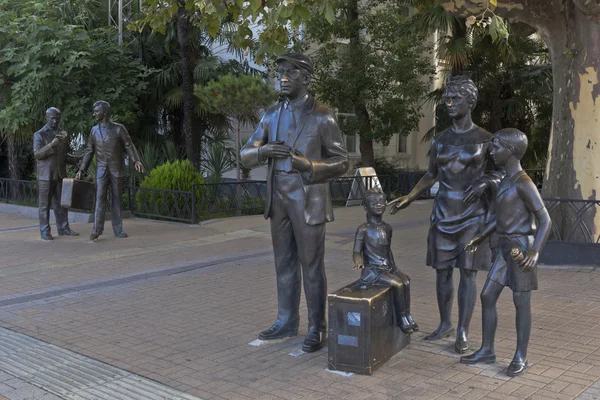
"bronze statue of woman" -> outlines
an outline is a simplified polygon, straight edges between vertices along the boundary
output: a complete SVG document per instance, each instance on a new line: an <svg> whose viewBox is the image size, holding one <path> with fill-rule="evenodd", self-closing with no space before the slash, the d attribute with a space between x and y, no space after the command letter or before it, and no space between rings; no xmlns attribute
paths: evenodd
<svg viewBox="0 0 600 400"><path fill-rule="evenodd" d="M472 80L464 76L454 76L448 80L443 98L449 115L453 121L453 126L441 132L432 142L430 154L428 171L408 195L400 197L389 204L395 204L389 212L393 214L406 207L439 180L439 189L434 202L428 239L427 264L436 270L436 289L441 323L434 332L425 337L426 340L436 340L452 335L454 331L451 317L454 289L452 276L454 268L460 269L460 282L458 290L458 328L456 332L455 351L462 354L468 350L468 330L477 296L476 279L477 271L488 269L491 264L491 251L488 243L479 246L474 254L464 251L466 245L485 228L485 224L491 220L490 200L492 192L498 185L502 176L500 172L486 169L491 165L492 134L473 123L471 113L477 103L478 91Z"/></svg>

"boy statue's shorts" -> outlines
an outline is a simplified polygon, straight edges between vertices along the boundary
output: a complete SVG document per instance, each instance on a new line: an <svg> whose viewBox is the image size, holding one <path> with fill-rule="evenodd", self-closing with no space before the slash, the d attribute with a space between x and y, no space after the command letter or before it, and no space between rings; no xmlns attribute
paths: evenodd
<svg viewBox="0 0 600 400"><path fill-rule="evenodd" d="M521 268L514 260L510 254L512 248L518 248L525 254L533 243L535 239L533 235L523 236L515 236L499 235L499 252L492 266L488 275L488 279L504 286L510 287L512 291L518 292L536 290L538 289L537 270L537 266L528 272L523 272Z"/></svg>

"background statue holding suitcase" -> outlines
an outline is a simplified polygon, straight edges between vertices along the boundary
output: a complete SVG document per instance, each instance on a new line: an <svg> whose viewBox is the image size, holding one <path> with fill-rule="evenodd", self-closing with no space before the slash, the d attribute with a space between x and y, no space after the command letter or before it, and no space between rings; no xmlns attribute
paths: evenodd
<svg viewBox="0 0 600 400"><path fill-rule="evenodd" d="M68 210L60 206L61 201L62 179L67 177L66 163L77 165L80 158L68 153L68 134L59 128L61 113L57 108L51 107L46 112L47 124L34 134L34 140L33 144L38 184L40 233L43 240L53 240L49 223L50 205L52 205L56 221L57 229L59 236L75 236L80 235L71 230L68 223Z"/></svg>
<svg viewBox="0 0 600 400"><path fill-rule="evenodd" d="M96 195L93 230L90 239L95 241L103 232L104 228L107 193L110 185L112 199L111 212L114 235L119 238L124 238L128 235L122 230L121 197L123 190L123 179L126 175L124 155L126 151L130 159L134 164L136 171L144 173L144 169L136 149L125 127L110 120L111 110L110 104L105 101L97 101L94 105L93 110L94 118L98 121L98 125L94 126L91 131L88 140L82 163L75 179L81 179L82 173L88 169L94 155L96 155Z"/></svg>

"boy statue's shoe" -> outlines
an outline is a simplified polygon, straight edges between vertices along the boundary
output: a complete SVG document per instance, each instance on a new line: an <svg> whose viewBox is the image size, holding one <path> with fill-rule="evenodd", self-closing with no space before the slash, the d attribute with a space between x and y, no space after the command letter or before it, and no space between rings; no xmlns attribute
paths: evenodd
<svg viewBox="0 0 600 400"><path fill-rule="evenodd" d="M526 371L528 367L528 363L527 360L513 360L510 364L507 370L507 375L511 377L522 375Z"/></svg>
<svg viewBox="0 0 600 400"><path fill-rule="evenodd" d="M479 363L490 364L496 362L496 354L486 354L477 350L476 352L470 355L466 356L462 356L460 359L460 363L467 364L475 364Z"/></svg>

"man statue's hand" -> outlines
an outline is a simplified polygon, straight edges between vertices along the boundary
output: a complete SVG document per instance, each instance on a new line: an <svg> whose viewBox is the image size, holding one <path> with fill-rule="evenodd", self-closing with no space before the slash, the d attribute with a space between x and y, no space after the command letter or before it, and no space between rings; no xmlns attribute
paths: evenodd
<svg viewBox="0 0 600 400"><path fill-rule="evenodd" d="M484 192L487 187L486 183L482 181L478 181L473 185L469 186L466 191L463 201L466 204L470 204L479 199Z"/></svg>
<svg viewBox="0 0 600 400"><path fill-rule="evenodd" d="M537 265L539 257L539 253L534 251L528 251L525 255L525 257L521 263L520 266L521 267L523 272L528 272L530 271Z"/></svg>
<svg viewBox="0 0 600 400"><path fill-rule="evenodd" d="M290 156L290 152L291 148L283 143L285 143L281 141L271 142L264 145L260 147L260 153L261 157L265 158L269 158L284 159Z"/></svg>
<svg viewBox="0 0 600 400"><path fill-rule="evenodd" d="M354 268L355 270L359 270L364 268L364 264L362 263L359 263L355 264Z"/></svg>
<svg viewBox="0 0 600 400"><path fill-rule="evenodd" d="M61 139L57 136L50 142L50 145L53 149L61 144Z"/></svg>
<svg viewBox="0 0 600 400"><path fill-rule="evenodd" d="M409 206L411 202L408 195L406 195L398 198L386 204L388 205L392 205L390 212L392 215L398 212L398 211L408 207Z"/></svg>
<svg viewBox="0 0 600 400"><path fill-rule="evenodd" d="M145 171L145 169L143 165L140 161L136 161L134 164L135 170L139 173L144 173Z"/></svg>
<svg viewBox="0 0 600 400"><path fill-rule="evenodd" d="M302 172L312 172L312 163L304 154L297 150L295 150L291 152L292 160L292 165L295 170Z"/></svg>

